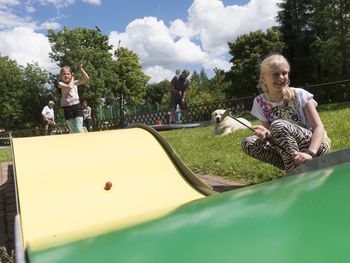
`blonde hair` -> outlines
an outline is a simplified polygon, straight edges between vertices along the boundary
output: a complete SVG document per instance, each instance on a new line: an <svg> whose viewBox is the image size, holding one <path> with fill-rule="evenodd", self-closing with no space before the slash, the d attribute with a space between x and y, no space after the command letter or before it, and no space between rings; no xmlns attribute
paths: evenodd
<svg viewBox="0 0 350 263"><path fill-rule="evenodd" d="M60 73L60 78L62 78L62 75L65 70L67 70L71 73L73 73L72 69L68 66L65 66L61 68Z"/></svg>
<svg viewBox="0 0 350 263"><path fill-rule="evenodd" d="M286 58L282 55L278 54L272 54L268 56L261 62L260 67L260 79L258 84L258 88L260 88L264 93L268 93L268 91L267 87L265 83L261 78L262 75L269 69L274 65L285 64L289 65L288 66L288 71L290 71L290 67L289 63ZM288 86L283 87L282 92L283 100L287 102L287 103L292 101L295 97L294 93L290 87L288 82Z"/></svg>

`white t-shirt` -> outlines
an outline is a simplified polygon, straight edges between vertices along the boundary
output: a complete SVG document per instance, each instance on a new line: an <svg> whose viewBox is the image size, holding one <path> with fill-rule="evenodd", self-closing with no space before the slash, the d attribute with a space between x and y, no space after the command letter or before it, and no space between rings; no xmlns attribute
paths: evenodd
<svg viewBox="0 0 350 263"><path fill-rule="evenodd" d="M316 108L317 102L313 98L313 94L312 94L305 90L300 88L291 88L295 95L295 99L287 104L287 103L282 100L278 102L271 102L264 93L257 96L254 100L253 107L250 113L259 119L259 120L270 123L275 120L280 119L288 120L291 122L308 129L311 129L310 125L307 122L304 112L304 108L306 104L309 100L312 100Z"/></svg>
<svg viewBox="0 0 350 263"><path fill-rule="evenodd" d="M75 79L73 88L68 92L64 89L61 88L61 105L62 107L75 105L81 102L79 100L78 88L77 83L78 85L78 80L76 80ZM60 88L60 85L57 86Z"/></svg>
<svg viewBox="0 0 350 263"><path fill-rule="evenodd" d="M42 116L43 114L46 118L50 119L54 119L54 109L49 107L50 106L45 106L42 111Z"/></svg>

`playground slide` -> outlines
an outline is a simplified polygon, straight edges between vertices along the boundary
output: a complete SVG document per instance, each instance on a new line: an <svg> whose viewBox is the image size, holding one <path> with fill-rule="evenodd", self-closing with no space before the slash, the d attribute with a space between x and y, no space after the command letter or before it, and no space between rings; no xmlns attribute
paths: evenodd
<svg viewBox="0 0 350 263"><path fill-rule="evenodd" d="M209 186L200 181L181 161L176 154L160 135L152 129L142 124L128 129L87 133L40 137L20 138L13 138L13 151L17 184L17 193L19 205L24 248L29 246L32 251L39 250L51 247L123 228L132 225L161 217L186 203L199 199L214 193ZM111 182L113 186L109 189L105 188L106 182Z"/></svg>

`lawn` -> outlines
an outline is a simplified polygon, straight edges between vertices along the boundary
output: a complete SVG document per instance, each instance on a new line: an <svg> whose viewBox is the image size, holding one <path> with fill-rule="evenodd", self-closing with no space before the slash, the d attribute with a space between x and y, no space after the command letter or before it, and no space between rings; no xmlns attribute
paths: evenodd
<svg viewBox="0 0 350 263"><path fill-rule="evenodd" d="M3 162L11 160L10 147L0 147L0 163Z"/></svg>
<svg viewBox="0 0 350 263"><path fill-rule="evenodd" d="M272 166L256 160L244 154L241 150L240 145L243 138L252 134L250 130L245 130L224 136L213 137L211 131L212 127L202 127L204 128L187 129L167 131L160 134L168 141L178 154L183 161L197 174L207 174L221 176L226 178L244 183L258 183L266 181L282 176L284 172ZM323 121L328 134L332 141L332 151L350 147L350 135L349 131L350 127L350 103L340 103L338 104L331 104L319 106L318 110ZM255 120L254 124L260 123Z"/></svg>
<svg viewBox="0 0 350 263"><path fill-rule="evenodd" d="M210 125L209 127L175 130L160 133L170 144L175 150L183 161L188 165L193 172L197 174L214 175L223 177L227 179L238 181L242 183L258 183L270 180L282 176L284 172L272 166L256 160L244 154L241 150L240 145L243 138L252 134L250 130L242 130L235 133L224 136L213 137ZM332 141L332 151L338 150L350 147L350 103L341 103L337 104L322 105L318 109L325 126L328 134ZM0 162L11 160L9 147L0 147ZM258 121L254 121L253 124L258 124Z"/></svg>

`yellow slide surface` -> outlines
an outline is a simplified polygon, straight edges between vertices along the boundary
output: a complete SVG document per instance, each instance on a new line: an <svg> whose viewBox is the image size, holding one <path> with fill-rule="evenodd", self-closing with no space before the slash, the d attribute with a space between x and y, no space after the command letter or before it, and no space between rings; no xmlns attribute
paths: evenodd
<svg viewBox="0 0 350 263"><path fill-rule="evenodd" d="M149 128L139 127L119 130L77 134L24 138L13 138L13 146L24 247L28 244L32 250L42 249L60 244L154 219L164 215L183 204L203 197L212 190L197 178L191 178L207 191L205 195L193 187L184 174L183 163L179 165L176 154L166 150L157 133ZM109 191L104 188L107 181L112 182L112 187Z"/></svg>

